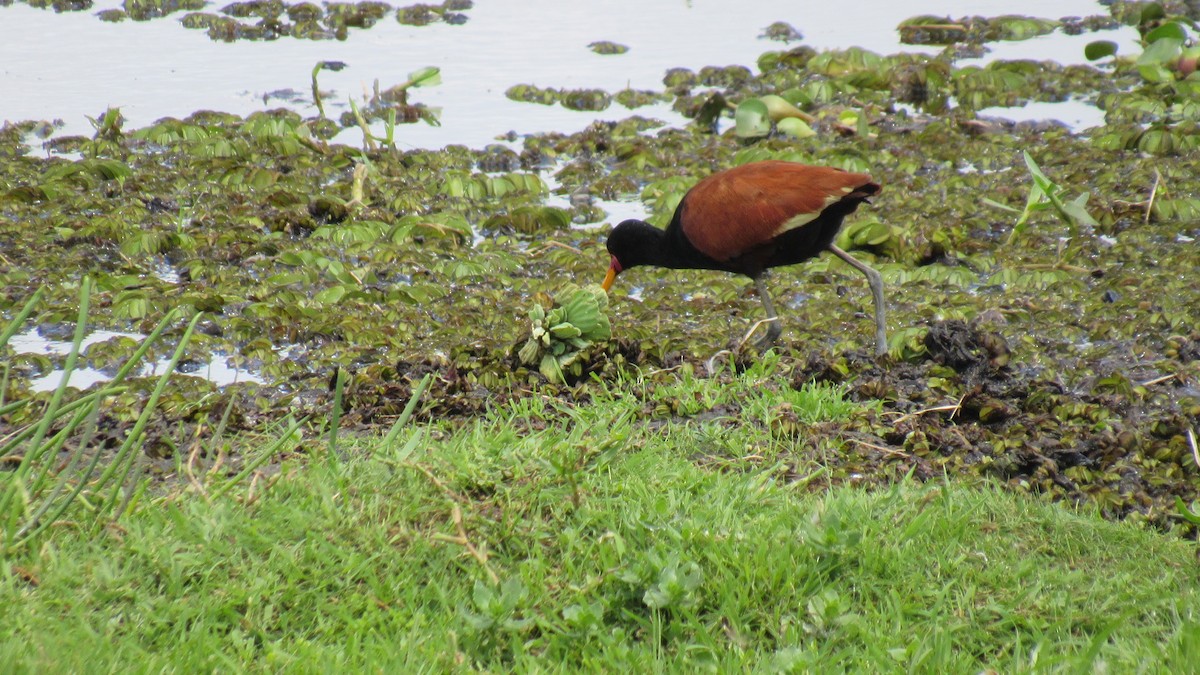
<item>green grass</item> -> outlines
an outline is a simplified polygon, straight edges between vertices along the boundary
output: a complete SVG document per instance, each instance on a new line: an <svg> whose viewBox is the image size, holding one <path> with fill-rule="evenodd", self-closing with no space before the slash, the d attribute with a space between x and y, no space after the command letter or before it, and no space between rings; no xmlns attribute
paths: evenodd
<svg viewBox="0 0 1200 675"><path fill-rule="evenodd" d="M453 669L573 671L981 671L1194 671L1200 660L1200 571L1193 542L981 486L904 481L887 490L834 489L811 494L806 482L781 481L782 472L819 473L819 459L800 452L789 435L774 435L762 412L785 401L802 421L825 419L854 411L833 388L794 391L773 382L770 363L718 385L683 372L658 375L679 380L671 396L711 410L738 403L746 421L720 415L646 420L662 402L645 400L638 380L624 382L585 406L531 396L461 429L438 425L405 429L392 442L341 437L342 456L331 460L320 437L304 444L318 461L290 464L273 484L260 480L211 499L194 488L141 504L118 523L94 533L61 521L38 546L17 551L0 566L0 661L10 671L301 670L443 671Z"/></svg>

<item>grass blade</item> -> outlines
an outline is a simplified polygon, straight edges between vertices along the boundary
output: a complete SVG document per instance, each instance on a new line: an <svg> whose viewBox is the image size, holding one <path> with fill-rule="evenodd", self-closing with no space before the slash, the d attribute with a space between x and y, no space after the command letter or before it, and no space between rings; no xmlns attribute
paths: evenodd
<svg viewBox="0 0 1200 675"><path fill-rule="evenodd" d="M164 372L158 381L139 417L113 461L98 481L97 489L100 489L110 481L118 468L127 463L127 459L133 447L139 445L144 430L178 363L182 358L200 319L205 315L199 311L188 325L173 355ZM132 470L134 463L130 462L117 482L101 513L111 512L115 507L121 487Z"/></svg>
<svg viewBox="0 0 1200 675"><path fill-rule="evenodd" d="M336 454L337 438L342 410L344 389L350 375L339 366L335 372L334 395L329 426L328 451L330 462L336 462Z"/></svg>
<svg viewBox="0 0 1200 675"><path fill-rule="evenodd" d="M86 334L86 321L90 300L91 282L90 277L85 277L81 283L80 294L80 306L72 346L65 363L63 377L52 396L40 421L35 427L28 449L10 480L8 487L0 501L0 514L7 513L15 496L18 486L36 493L32 486L25 485L25 481L34 465L42 456L42 442L57 414L65 394L70 374L73 370L77 361L82 342ZM34 482L38 483L44 475L44 470ZM7 334L13 329L10 324Z"/></svg>
<svg viewBox="0 0 1200 675"><path fill-rule="evenodd" d="M401 430L408 422L414 413L416 407L429 385L431 381L432 374L426 374L423 378L411 392L409 401L399 417L393 425L384 440L383 445L384 449L389 449L393 446L398 435Z"/></svg>
<svg viewBox="0 0 1200 675"><path fill-rule="evenodd" d="M10 322L0 334L0 348L3 348L24 323L35 307L40 302L45 288L39 288Z"/></svg>
<svg viewBox="0 0 1200 675"><path fill-rule="evenodd" d="M279 438L251 461L247 463L240 472L218 487L210 495L210 500L214 500L225 494L229 490L254 472L264 463L278 452L281 447L293 437L298 429L307 421L308 417L300 420L292 420Z"/></svg>

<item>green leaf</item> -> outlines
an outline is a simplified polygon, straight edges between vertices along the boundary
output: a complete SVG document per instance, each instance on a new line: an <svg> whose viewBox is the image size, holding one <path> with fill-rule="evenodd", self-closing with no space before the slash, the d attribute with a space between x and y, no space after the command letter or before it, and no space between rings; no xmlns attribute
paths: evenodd
<svg viewBox="0 0 1200 675"><path fill-rule="evenodd" d="M565 382L565 378L557 358L550 354L545 354L540 363L539 370L551 383L561 383Z"/></svg>
<svg viewBox="0 0 1200 675"><path fill-rule="evenodd" d="M763 137L769 134L771 125L768 107L764 102L756 98L743 101L735 109L735 134L740 138L756 138Z"/></svg>
<svg viewBox="0 0 1200 675"><path fill-rule="evenodd" d="M531 321L535 324L539 324L543 322L546 317L546 313L545 310L540 303L536 303L529 309L529 316Z"/></svg>
<svg viewBox="0 0 1200 675"><path fill-rule="evenodd" d="M1139 18L1139 25L1143 25L1166 17L1165 11L1161 4L1156 2L1152 2L1143 7Z"/></svg>
<svg viewBox="0 0 1200 675"><path fill-rule="evenodd" d="M522 363L528 365L532 365L538 358L540 351L540 343L535 339L530 339L518 350L518 355Z"/></svg>
<svg viewBox="0 0 1200 675"><path fill-rule="evenodd" d="M1105 40L1099 40L1092 42L1085 46L1084 54L1087 60L1093 61L1110 56L1114 56L1118 50L1118 46L1116 42Z"/></svg>
<svg viewBox="0 0 1200 675"><path fill-rule="evenodd" d="M805 138L818 135L809 125L799 118L787 118L777 122L777 128L782 132L794 138Z"/></svg>
<svg viewBox="0 0 1200 675"><path fill-rule="evenodd" d="M1144 80L1151 83L1166 83L1171 82L1175 79L1173 74L1169 69L1162 65L1158 64L1147 64L1137 66L1139 73Z"/></svg>
<svg viewBox="0 0 1200 675"><path fill-rule="evenodd" d="M118 160L106 159L85 160L88 169L103 180L118 180L122 181L133 174L132 170L126 165Z"/></svg>
<svg viewBox="0 0 1200 675"><path fill-rule="evenodd" d="M583 337L593 340L607 340L611 335L611 327L605 311L607 307L607 295L598 287L580 288L570 285L570 295L562 307L564 311L564 320L568 321L579 329Z"/></svg>
<svg viewBox="0 0 1200 675"><path fill-rule="evenodd" d="M1053 183L1046 177L1028 151L1023 151L1024 160L1036 184L1048 193L1047 187L1053 187Z"/></svg>
<svg viewBox="0 0 1200 675"><path fill-rule="evenodd" d="M1037 183L1035 178L1035 184L1031 187L1026 204L1016 225L1017 229L1025 224L1033 213L1037 211L1043 210L1049 206L1045 202L1045 193Z"/></svg>
<svg viewBox="0 0 1200 675"><path fill-rule="evenodd" d="M488 196L495 197L501 197L515 190L515 186L512 181L502 175L497 177L489 177L485 179L484 185Z"/></svg>
<svg viewBox="0 0 1200 675"><path fill-rule="evenodd" d="M1152 65L1159 65L1171 63L1178 58L1182 50L1183 40L1178 38L1164 37L1152 43L1147 47L1135 62L1137 66Z"/></svg>
<svg viewBox="0 0 1200 675"><path fill-rule="evenodd" d="M579 337L583 334L580 328L570 323L561 323L548 329L554 337L560 339L566 339Z"/></svg>
<svg viewBox="0 0 1200 675"><path fill-rule="evenodd" d="M119 294L113 303L112 310L113 316L122 319L140 319L146 317L150 310L150 300L142 291L126 291Z"/></svg>
<svg viewBox="0 0 1200 675"><path fill-rule="evenodd" d="M764 103L768 111L769 118L775 122L786 119L798 118L803 120L812 118L798 109L791 102L778 95L770 94L759 97L759 100Z"/></svg>
<svg viewBox="0 0 1200 675"><path fill-rule="evenodd" d="M338 285L329 287L317 293L314 299L319 303L328 305L337 303L347 294L347 290L345 286Z"/></svg>
<svg viewBox="0 0 1200 675"><path fill-rule="evenodd" d="M1200 219L1200 198L1180 198L1176 199L1160 199L1155 201L1152 208L1155 216L1160 219L1165 220L1195 221Z"/></svg>
<svg viewBox="0 0 1200 675"><path fill-rule="evenodd" d="M991 28L998 33L997 38L1005 40L1020 41L1052 32L1061 24L1057 21L1038 18L1019 16L1001 16L991 20Z"/></svg>
<svg viewBox="0 0 1200 675"><path fill-rule="evenodd" d="M1085 207L1087 201L1090 196L1090 193L1083 193L1073 201L1065 202L1062 206L1063 211L1078 225L1086 225L1094 227L1098 225L1097 221L1088 213Z"/></svg>
<svg viewBox="0 0 1200 675"><path fill-rule="evenodd" d="M409 74L409 79L412 87L433 86L441 84L440 68L430 66L422 68Z"/></svg>
<svg viewBox="0 0 1200 675"><path fill-rule="evenodd" d="M1159 26L1145 35L1142 39L1147 43L1153 43L1165 39L1172 39L1179 40L1181 43L1187 39L1187 33L1184 27L1178 21L1170 21Z"/></svg>
<svg viewBox="0 0 1200 675"><path fill-rule="evenodd" d="M441 193L449 197L460 198L465 196L465 180L461 177L453 176L446 179L443 183L440 188Z"/></svg>
<svg viewBox="0 0 1200 675"><path fill-rule="evenodd" d="M1004 204L998 202L988 198L982 198L982 202L987 205L1014 213L1023 213L1020 209Z"/></svg>
<svg viewBox="0 0 1200 675"><path fill-rule="evenodd" d="M1200 526L1200 514L1190 509L1186 503L1176 494L1176 506L1179 513L1185 520L1195 525ZM1194 502L1192 506L1196 506Z"/></svg>
<svg viewBox="0 0 1200 675"><path fill-rule="evenodd" d="M292 266L304 266L312 264L314 256L315 255L308 251L296 252L289 251L279 254L278 261L282 264Z"/></svg>
<svg viewBox="0 0 1200 675"><path fill-rule="evenodd" d="M892 235L891 228L883 223L875 222L865 233L865 244L869 246L877 246L887 241Z"/></svg>

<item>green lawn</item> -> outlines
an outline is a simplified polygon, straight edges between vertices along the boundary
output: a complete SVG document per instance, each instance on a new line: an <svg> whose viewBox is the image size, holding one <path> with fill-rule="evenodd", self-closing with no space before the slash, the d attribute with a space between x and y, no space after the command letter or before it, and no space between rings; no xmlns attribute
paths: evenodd
<svg viewBox="0 0 1200 675"><path fill-rule="evenodd" d="M737 402L741 418L657 416L637 379L619 383L585 406L531 396L465 426L409 426L394 442L341 437L338 458L329 457L325 438L303 439L310 459L286 464L276 481L258 480L212 498L195 485L141 501L117 523L96 532L62 521L38 544L10 554L0 569L0 661L8 672L277 670L413 672L458 669L541 671L921 671L1195 672L1200 662L1200 569L1195 542L983 486L902 481L890 489L820 488L821 453L772 430L756 412L787 404L804 423L853 412L836 389L793 390L772 383L769 364L719 385L681 373L672 405L721 411L723 401Z"/></svg>

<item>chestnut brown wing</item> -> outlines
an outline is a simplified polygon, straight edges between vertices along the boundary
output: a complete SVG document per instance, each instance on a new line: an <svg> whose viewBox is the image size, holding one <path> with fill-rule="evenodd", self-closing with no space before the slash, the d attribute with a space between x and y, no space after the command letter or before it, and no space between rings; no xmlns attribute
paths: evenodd
<svg viewBox="0 0 1200 675"><path fill-rule="evenodd" d="M785 161L769 160L744 165L707 177L691 189L683 200L680 223L685 235L696 249L717 261L730 260L797 227L803 227L817 218L826 208L846 198L871 196L880 190L867 174L847 172L839 169L806 165Z"/></svg>

